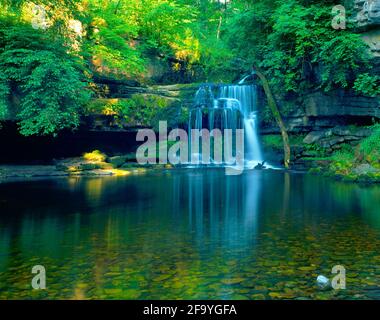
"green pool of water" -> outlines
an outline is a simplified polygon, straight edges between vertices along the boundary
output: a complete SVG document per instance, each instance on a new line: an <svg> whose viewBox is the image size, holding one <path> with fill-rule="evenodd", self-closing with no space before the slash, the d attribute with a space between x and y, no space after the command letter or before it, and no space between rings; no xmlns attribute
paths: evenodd
<svg viewBox="0 0 380 320"><path fill-rule="evenodd" d="M240 176L225 176L223 169L188 170L184 169L155 172L143 175L114 178L68 178L0 184L0 298L7 299L271 299L380 299L380 187L340 183L316 176L275 171L246 171ZM316 277L322 274L332 279L331 269L335 265L343 265L346 269L346 290L321 289L316 286ZM42 265L46 268L47 290L33 290L31 286L33 265Z"/></svg>

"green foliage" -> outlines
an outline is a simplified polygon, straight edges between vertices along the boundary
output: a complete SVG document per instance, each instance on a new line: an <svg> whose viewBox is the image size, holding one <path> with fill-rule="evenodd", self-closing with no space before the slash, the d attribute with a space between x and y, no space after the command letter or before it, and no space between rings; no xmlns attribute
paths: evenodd
<svg viewBox="0 0 380 320"><path fill-rule="evenodd" d="M365 160L375 165L380 165L380 125L374 125L373 127L373 131L372 135L365 139L364 139L360 145L360 151L364 159Z"/></svg>
<svg viewBox="0 0 380 320"><path fill-rule="evenodd" d="M79 116L81 108L90 96L86 88L86 83L80 69L81 63L74 55L68 53L64 39L46 32L33 29L30 25L20 23L16 25L9 24L8 20L1 20L0 25L0 31L4 36L0 52L0 89L2 98L0 104L1 115L3 119L8 116L17 120L20 127L20 131L23 135L48 134L54 134L65 128L72 128L79 125Z"/></svg>
<svg viewBox="0 0 380 320"><path fill-rule="evenodd" d="M105 162L107 158L107 157L105 154L98 150L94 150L94 151L83 154L83 159L90 162L96 163L101 162Z"/></svg>
<svg viewBox="0 0 380 320"><path fill-rule="evenodd" d="M174 72L184 68L192 69L192 64L198 63L200 56L200 46L198 38L195 34L196 30L195 23L197 12L195 8L185 3L179 5L176 1L170 0L115 1L109 0L104 1L93 0L88 3L88 14L85 18L90 26L85 44L88 52L93 57L93 61L96 71L105 72L120 76L133 76L142 79L147 66L147 57L159 57L171 62Z"/></svg>
<svg viewBox="0 0 380 320"><path fill-rule="evenodd" d="M0 83L0 119L17 119L21 133L25 135L42 134L55 134L61 129L74 127L78 125L83 106L88 99L87 81L91 75L88 70L115 78L132 78L141 81L149 71L147 61L153 58L164 61L171 65L173 73L178 73L182 79L190 79L198 74L206 75L224 70L223 58L228 52L224 43L217 39L219 20L224 10L219 4L207 1L179 0L92 0L88 1L76 0L41 1L37 4L46 10L43 16L48 26L46 31L32 29L32 22L36 20L35 4L24 0L14 1L3 0L0 33L1 74ZM166 115L170 118L178 115L179 106L172 109L162 107L162 101L153 101L148 97L144 101L135 98L106 107L117 117L141 123L149 123ZM81 30L73 31L71 23L81 21Z"/></svg>
<svg viewBox="0 0 380 320"><path fill-rule="evenodd" d="M131 43L138 35L139 29L132 19L127 19L126 14L121 11L122 8L117 9L115 1L106 1L94 0L89 2L88 7L88 16L84 16L85 22L89 23L88 33L83 44L85 49L91 57L95 70L104 73L110 73L116 76L135 76L144 71L145 62L140 52L133 47Z"/></svg>
<svg viewBox="0 0 380 320"><path fill-rule="evenodd" d="M353 32L349 24L347 30L334 30L331 26L331 7L340 3L333 0L318 1L310 0L269 0L249 1L237 0L225 2L201 0L42 0L37 3L45 8L49 26L46 31L36 30L31 27L34 3L23 0L12 1L1 0L2 9L0 28L0 119L17 119L22 134L56 134L60 129L76 127L88 99L87 80L91 80L91 72L112 78L131 78L144 83L157 66L170 65L174 76L166 81L188 82L193 81L234 81L255 64L263 70L277 96L301 96L306 92L318 89L329 90L337 88L354 89L361 94L376 97L379 93L379 77L372 75L368 64L369 54L366 46L359 36ZM154 121L161 119L178 119L185 115L180 105L148 96L143 98L135 96L127 100L120 99L101 106L103 112L114 116L121 122L130 121L137 124L154 125ZM75 20L81 21L81 30L74 32L70 24ZM264 121L273 122L273 117L265 110ZM286 114L292 111L285 106L281 111Z"/></svg>
<svg viewBox="0 0 380 320"><path fill-rule="evenodd" d="M331 162L326 171L329 175L334 175L348 181L372 182L376 182L380 181L380 125L374 125L372 134L368 137L363 139L360 143L359 146L354 149L351 144L342 144L340 150L335 151L329 159Z"/></svg>
<svg viewBox="0 0 380 320"><path fill-rule="evenodd" d="M281 135L266 135L262 136L262 142L266 149L270 149L278 151L281 151L283 147L283 141Z"/></svg>
<svg viewBox="0 0 380 320"><path fill-rule="evenodd" d="M7 119L8 115L8 101L7 97L8 97L10 93L10 89L7 83L0 81L0 121L3 120Z"/></svg>
<svg viewBox="0 0 380 320"><path fill-rule="evenodd" d="M339 87L344 88L352 87L355 75L368 67L367 62L369 58L367 47L358 35L353 33L349 28L345 30L336 30L331 27L332 16L331 11L332 5L338 4L327 1L322 4L312 1L290 0L285 1L281 0L270 3L267 1L259 1L252 4L238 15L231 23L230 34L230 42L235 54L245 60L248 65L257 64L265 70L272 85L281 95L289 92L302 93L308 90L318 88L329 90Z"/></svg>
<svg viewBox="0 0 380 320"><path fill-rule="evenodd" d="M342 144L340 149L334 152L334 153L331 157L331 159L337 162L347 162L351 163L354 162L355 158L355 154L351 145L349 144Z"/></svg>
<svg viewBox="0 0 380 320"><path fill-rule="evenodd" d="M181 106L177 100L159 96L146 94L147 95L134 94L129 102L129 107L123 114L124 118L128 122L135 123L139 125L152 127L157 130L158 128L159 121L167 121L169 127L174 126L180 122L182 110Z"/></svg>
<svg viewBox="0 0 380 320"><path fill-rule="evenodd" d="M279 134L272 134L268 135L263 135L262 138L262 143L263 143L265 147L274 149L282 151L283 147L283 140L281 135ZM289 136L289 141L291 145L302 145L302 142L305 136L301 134L294 134Z"/></svg>
<svg viewBox="0 0 380 320"><path fill-rule="evenodd" d="M380 80L379 76L375 76L371 75L368 73L363 73L365 74L360 74L355 81L354 85L354 89L360 94L362 94L366 96L374 97L380 95Z"/></svg>
<svg viewBox="0 0 380 320"><path fill-rule="evenodd" d="M135 94L127 99L100 99L92 100L88 105L86 109L86 114L97 114L113 116L118 124L121 126L128 124L128 126L141 126L152 127L157 130L159 121L167 121L169 126L173 126L177 125L187 117L184 115L185 111L178 100L151 94Z"/></svg>

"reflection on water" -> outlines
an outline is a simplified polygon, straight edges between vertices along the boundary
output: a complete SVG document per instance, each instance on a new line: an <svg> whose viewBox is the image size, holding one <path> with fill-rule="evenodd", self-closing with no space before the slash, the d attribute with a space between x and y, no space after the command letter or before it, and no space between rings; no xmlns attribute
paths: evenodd
<svg viewBox="0 0 380 320"><path fill-rule="evenodd" d="M75 178L4 184L0 185L0 298L123 298L127 299L202 298L206 299L335 298L349 299L380 298L380 211L380 190L379 186L365 187L353 184L345 184L314 176L268 171L247 171L240 176L225 176L222 169L206 169L156 172L145 175L114 178ZM319 290L315 285L316 275L323 274L331 278L331 268L337 264L343 264L347 270L347 290ZM30 288L32 265L43 264L47 270L47 291L37 291Z"/></svg>

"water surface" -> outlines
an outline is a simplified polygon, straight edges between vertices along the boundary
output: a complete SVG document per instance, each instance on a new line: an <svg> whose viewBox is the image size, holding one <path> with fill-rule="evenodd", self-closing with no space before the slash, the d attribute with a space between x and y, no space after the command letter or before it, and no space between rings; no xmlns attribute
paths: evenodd
<svg viewBox="0 0 380 320"><path fill-rule="evenodd" d="M241 176L225 176L223 169L183 170L154 171L148 174L124 177L80 178L67 178L0 184L0 298L47 299L262 299L380 299L380 186L367 187L342 183L316 176L276 171L245 171ZM320 290L314 282L319 273L332 278L331 269L336 264L345 266L347 274L346 290ZM33 265L43 265L47 272L47 290L33 290L31 286Z"/></svg>

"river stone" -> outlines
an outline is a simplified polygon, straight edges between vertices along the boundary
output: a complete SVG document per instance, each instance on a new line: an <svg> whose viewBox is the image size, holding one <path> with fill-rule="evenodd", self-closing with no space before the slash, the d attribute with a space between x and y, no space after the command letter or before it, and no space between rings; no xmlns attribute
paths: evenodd
<svg viewBox="0 0 380 320"><path fill-rule="evenodd" d="M319 288L324 289L328 287L330 283L330 280L326 277L323 275L319 275L316 280L317 284Z"/></svg>
<svg viewBox="0 0 380 320"><path fill-rule="evenodd" d="M231 279L224 279L221 281L224 285L225 284L231 285L240 283L244 281L244 278L233 278Z"/></svg>

